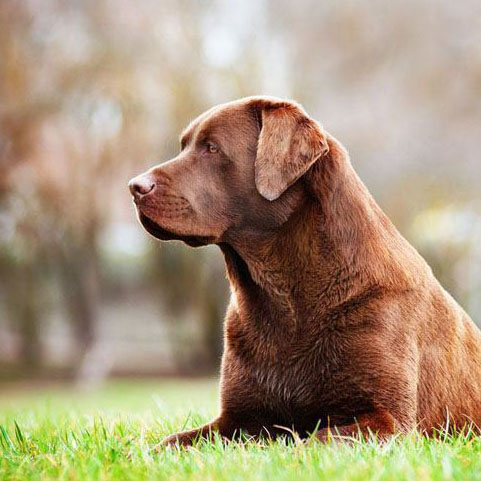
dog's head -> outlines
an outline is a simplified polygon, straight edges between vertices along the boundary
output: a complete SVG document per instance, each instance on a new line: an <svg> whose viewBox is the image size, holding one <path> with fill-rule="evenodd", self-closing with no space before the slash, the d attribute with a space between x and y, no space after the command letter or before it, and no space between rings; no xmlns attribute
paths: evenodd
<svg viewBox="0 0 481 481"><path fill-rule="evenodd" d="M138 210L139 219L148 232L162 240L182 240L194 246L227 241L230 234L247 230L259 232L274 230L284 223L303 201L304 189L298 181L320 157L327 153L328 147L325 135L320 127L298 104L268 97L251 97L212 108L190 123L181 136L181 151L177 157L132 179L129 186Z"/></svg>

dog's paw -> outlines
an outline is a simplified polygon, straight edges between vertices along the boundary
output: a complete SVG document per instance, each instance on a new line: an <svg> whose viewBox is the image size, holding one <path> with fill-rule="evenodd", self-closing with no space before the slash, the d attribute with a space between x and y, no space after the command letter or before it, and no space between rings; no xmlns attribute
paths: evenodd
<svg viewBox="0 0 481 481"><path fill-rule="evenodd" d="M192 446L197 439L201 436L201 432L198 430L191 430L193 431L188 431L176 433L171 435L167 437L162 440L159 446L162 447L174 446L183 447L187 447Z"/></svg>

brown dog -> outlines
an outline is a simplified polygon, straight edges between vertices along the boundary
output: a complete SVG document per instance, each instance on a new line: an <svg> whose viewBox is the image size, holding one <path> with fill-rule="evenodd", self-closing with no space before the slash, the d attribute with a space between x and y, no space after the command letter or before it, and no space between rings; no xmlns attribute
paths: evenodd
<svg viewBox="0 0 481 481"><path fill-rule="evenodd" d="M181 152L176 158L133 179L129 185L138 209L139 219L148 232L162 240L181 240L194 247L215 242L223 251L232 292L225 322L225 350L222 363L220 416L204 427L170 436L165 442L189 445L194 439L215 430L228 439L241 431L254 435L275 435L291 428L303 436L317 429L317 437L323 440L331 434L346 435L377 433L380 438L417 428L428 433L449 423L459 428L471 422L481 426L481 333L460 306L444 291L423 259L390 222L354 172L346 150L295 103L264 97L253 97L215 107L194 120L181 136Z"/></svg>

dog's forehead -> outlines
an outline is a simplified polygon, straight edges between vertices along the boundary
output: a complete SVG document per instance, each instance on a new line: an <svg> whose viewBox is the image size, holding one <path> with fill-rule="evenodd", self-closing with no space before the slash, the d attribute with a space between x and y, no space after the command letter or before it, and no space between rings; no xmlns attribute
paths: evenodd
<svg viewBox="0 0 481 481"><path fill-rule="evenodd" d="M216 131L218 134L224 132L227 134L235 129L244 129L249 123L250 117L246 102L231 102L213 107L200 115L196 118L185 128L180 137L182 142L186 143L195 135L201 133L208 133Z"/></svg>
<svg viewBox="0 0 481 481"><path fill-rule="evenodd" d="M296 107L303 110L301 105L293 101L270 96L260 95L256 95L235 100L212 107L191 121L183 131L180 138L191 135L201 123L207 120L215 118L218 116L228 115L230 117L234 117L229 114L237 113L248 112L250 108L256 105L261 105L265 106L270 105L288 105L292 107Z"/></svg>

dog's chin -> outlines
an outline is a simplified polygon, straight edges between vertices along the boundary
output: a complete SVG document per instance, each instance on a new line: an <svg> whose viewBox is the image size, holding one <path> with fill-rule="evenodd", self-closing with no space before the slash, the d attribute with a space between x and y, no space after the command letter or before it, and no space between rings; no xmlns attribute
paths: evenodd
<svg viewBox="0 0 481 481"><path fill-rule="evenodd" d="M139 213L139 219L144 228L154 237L162 241L171 241L176 240L181 241L192 247L201 247L210 244L214 242L214 237L204 236L185 235L177 234L162 227L148 217L141 213Z"/></svg>

